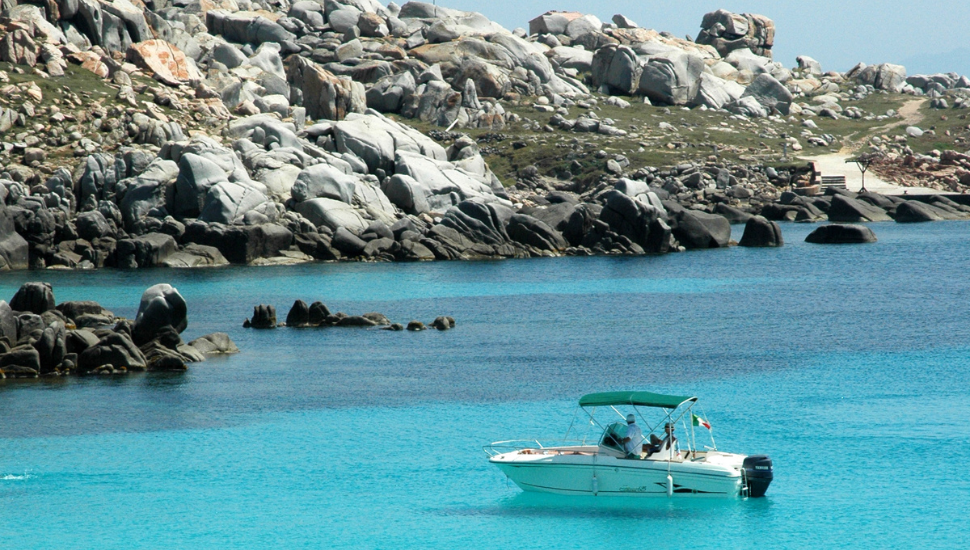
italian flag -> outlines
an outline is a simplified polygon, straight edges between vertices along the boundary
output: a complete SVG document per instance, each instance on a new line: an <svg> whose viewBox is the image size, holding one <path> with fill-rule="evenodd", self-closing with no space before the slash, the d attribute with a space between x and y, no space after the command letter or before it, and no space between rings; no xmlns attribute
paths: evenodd
<svg viewBox="0 0 970 550"><path fill-rule="evenodd" d="M711 429L711 425L707 421L696 415L692 413L692 422L693 426L701 426L709 430Z"/></svg>

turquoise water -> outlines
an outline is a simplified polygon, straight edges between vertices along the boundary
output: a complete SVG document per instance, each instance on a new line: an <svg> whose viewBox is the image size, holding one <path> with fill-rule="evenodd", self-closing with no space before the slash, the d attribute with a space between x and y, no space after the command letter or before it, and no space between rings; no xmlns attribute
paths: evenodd
<svg viewBox="0 0 970 550"><path fill-rule="evenodd" d="M44 273L59 300L94 298L120 315L133 316L142 290L155 282L172 282L189 301L188 339L216 330L228 331L244 353L192 366L187 374L0 383L0 548L549 548L710 545L728 548L904 547L951 548L966 541L965 509L970 505L968 381L970 377L969 223L947 222L919 226L873 225L881 241L866 246L824 247L801 242L812 226L783 225L788 246L778 250L734 249L643 258L583 258L465 263L336 265L194 271ZM585 392L630 387L697 394L721 449L772 455L776 478L765 499L710 501L575 498L523 494L485 461L481 446L497 439L561 437L573 416L575 400ZM355 329L248 331L240 327L256 303L274 303L282 318L296 297L350 313L381 311L397 322L453 314L459 327L447 332L401 333ZM8 299L21 284L41 274L0 274L0 297Z"/></svg>

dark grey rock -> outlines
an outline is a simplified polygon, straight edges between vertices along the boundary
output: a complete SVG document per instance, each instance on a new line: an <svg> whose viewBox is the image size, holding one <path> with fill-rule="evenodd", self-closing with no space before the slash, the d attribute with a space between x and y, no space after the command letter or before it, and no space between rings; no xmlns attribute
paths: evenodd
<svg viewBox="0 0 970 550"><path fill-rule="evenodd" d="M115 369L123 367L129 370L145 370L147 366L146 358L139 348L133 343L125 333L115 332L109 332L99 339L98 343L84 350L78 357L77 371L81 373L87 373L105 365L112 365Z"/></svg>
<svg viewBox="0 0 970 550"><path fill-rule="evenodd" d="M238 226L229 226L221 224L208 224L200 222L186 224L186 231L182 242L200 244L217 248L229 262L236 264L246 264L258 258L279 256L280 251L288 249L293 241L293 233L278 224L269 224Z"/></svg>
<svg viewBox="0 0 970 550"><path fill-rule="evenodd" d="M40 356L36 349L26 345L13 348L7 353L0 355L0 371L12 370L11 367L22 367L30 369L37 375L41 372Z"/></svg>
<svg viewBox="0 0 970 550"><path fill-rule="evenodd" d="M834 222L846 222L853 223L862 222L891 221L891 219L885 211L880 208L854 198L840 194L832 195L831 207L828 211L828 218Z"/></svg>
<svg viewBox="0 0 970 550"><path fill-rule="evenodd" d="M247 321L243 326L260 329L273 329L277 328L277 320L275 307L271 305L259 305L254 307L252 319Z"/></svg>
<svg viewBox="0 0 970 550"><path fill-rule="evenodd" d="M753 216L753 215L740 209L729 206L723 203L718 203L715 207L715 213L719 214L727 218L732 225L734 224L747 223Z"/></svg>
<svg viewBox="0 0 970 550"><path fill-rule="evenodd" d="M309 308L305 302L301 300L296 300L287 315L286 320L286 327L303 327L310 326L309 317Z"/></svg>
<svg viewBox="0 0 970 550"><path fill-rule="evenodd" d="M751 247L776 247L783 246L784 243L780 227L776 222L768 220L761 216L754 216L747 221L743 235L738 246Z"/></svg>
<svg viewBox="0 0 970 550"><path fill-rule="evenodd" d="M945 219L937 213L935 208L922 202L911 200L898 205L895 211L895 221L899 223L912 223L936 221L940 221Z"/></svg>
<svg viewBox="0 0 970 550"><path fill-rule="evenodd" d="M676 226L672 228L673 234L686 249L702 249L727 247L730 241L731 230L729 221L723 216L716 214L712 214L691 210L685 210L676 216Z"/></svg>
<svg viewBox="0 0 970 550"><path fill-rule="evenodd" d="M54 295L50 283L34 282L30 282L22 285L10 301L10 308L15 311L24 312L30 312L39 315L47 311L55 308L55 304Z"/></svg>
<svg viewBox="0 0 970 550"><path fill-rule="evenodd" d="M869 228L862 225L844 224L830 224L820 226L807 236L805 241L810 243L821 244L855 244L876 242L876 237L873 231Z"/></svg>
<svg viewBox="0 0 970 550"><path fill-rule="evenodd" d="M160 233L148 233L148 234L128 239L118 240L115 252L115 266L122 268L139 268L160 266L172 254L178 250L178 245L172 236Z"/></svg>
<svg viewBox="0 0 970 550"><path fill-rule="evenodd" d="M167 284L157 284L147 289L142 295L135 321L132 328L132 339L136 344L141 345L153 339L166 327L171 327L177 333L183 332L188 325L187 314L187 306L184 299L175 288Z"/></svg>
<svg viewBox="0 0 970 550"><path fill-rule="evenodd" d="M346 256L352 257L359 256L364 253L367 243L343 227L338 227L334 232L332 241L332 246Z"/></svg>
<svg viewBox="0 0 970 550"><path fill-rule="evenodd" d="M524 214L514 214L511 218L507 227L508 236L514 241L540 249L555 252L561 252L570 245L559 232L540 220Z"/></svg>
<svg viewBox="0 0 970 550"><path fill-rule="evenodd" d="M81 316L86 314L93 315L99 315L109 317L114 317L113 313L106 309L98 303L94 301L67 301L57 305L55 309L63 314L67 318L71 320L75 320Z"/></svg>

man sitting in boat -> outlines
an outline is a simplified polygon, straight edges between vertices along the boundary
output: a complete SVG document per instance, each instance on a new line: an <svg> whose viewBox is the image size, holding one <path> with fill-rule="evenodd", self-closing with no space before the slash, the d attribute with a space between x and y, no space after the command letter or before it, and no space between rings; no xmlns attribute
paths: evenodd
<svg viewBox="0 0 970 550"><path fill-rule="evenodd" d="M624 449L628 456L639 457L639 450L643 440L642 431L636 423L635 415L631 413L626 416L627 425L624 435L621 441Z"/></svg>
<svg viewBox="0 0 970 550"><path fill-rule="evenodd" d="M677 439L674 433L675 426L671 423L667 423L665 427L666 436L656 444L652 450L648 455L649 458L656 460L669 460L679 457L679 447L677 443Z"/></svg>

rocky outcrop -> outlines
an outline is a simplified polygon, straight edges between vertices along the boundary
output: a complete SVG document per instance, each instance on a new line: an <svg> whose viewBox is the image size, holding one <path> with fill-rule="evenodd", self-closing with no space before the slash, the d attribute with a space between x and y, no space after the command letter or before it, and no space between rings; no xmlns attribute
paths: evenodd
<svg viewBox="0 0 970 550"><path fill-rule="evenodd" d="M774 44L775 26L772 20L762 15L744 14L735 14L722 9L704 15L701 25L701 30L696 39L697 43L710 45L714 47L721 56L727 56L730 52L741 49L748 49L760 56L772 57L771 50Z"/></svg>
<svg viewBox="0 0 970 550"><path fill-rule="evenodd" d="M968 214L948 205L885 205L855 194L778 200L785 178L756 160L731 165L720 158L772 158L807 147L831 147L838 137L820 132L817 118L890 119L895 114L867 113L856 102L879 90L928 95L936 108L970 86L970 79L951 74L906 76L905 68L893 65L858 66L846 74L824 73L817 61L801 55L791 70L771 59L775 24L765 16L717 11L705 15L696 41L641 27L619 13L609 22L577 12L548 12L530 21L529 32L507 30L482 15L419 2L384 6L370 0L249 4L227 0L203 5L84 1L7 6L0 34L0 59L20 65L17 78L0 74L10 105L0 108L0 132L11 137L0 153L0 269L64 269L178 267L330 261L402 261L600 254L638 254L727 245L723 219L741 223L758 213L773 221L956 219ZM632 107L630 99L665 106L721 111L723 123L705 127L703 141L694 140L695 123L663 108L630 122L612 114ZM598 140L627 136L642 147L697 160L672 166L644 166ZM68 72L87 76L112 92L101 102L87 89L36 85L32 77L57 79ZM722 144L717 136L754 131L764 145ZM941 154L954 169L945 184L959 190L966 159ZM553 146L544 133L571 132L539 163L530 151ZM174 340L157 348L158 356L187 359ZM798 138L777 126L781 117L804 124ZM503 153L503 182L484 159ZM420 127L439 126L425 134L406 124L416 118ZM569 204L555 201L563 190L576 196ZM907 142L896 139L890 147L903 152ZM489 129L467 137L460 128Z"/></svg>
<svg viewBox="0 0 970 550"><path fill-rule="evenodd" d="M233 353L239 351L226 334L218 333L200 338L191 345L183 344L179 334L187 325L185 303L174 288L165 284L155 285L144 292L134 325L123 319L116 319L112 313L94 301L71 301L52 306L53 295L50 285L45 283L28 283L19 292L15 304L43 310L42 314L21 313L18 319L6 302L0 302L0 378L30 378L79 374L121 374L134 371L185 371L187 363L203 361L207 353Z"/></svg>
<svg viewBox="0 0 970 550"><path fill-rule="evenodd" d="M896 93L900 92L906 82L906 70L904 66L886 63L874 65L868 65L861 63L851 69L846 73L846 77L854 79L863 84L870 85L879 90L883 90Z"/></svg>
<svg viewBox="0 0 970 550"><path fill-rule="evenodd" d="M275 306L269 305L259 305L254 307L253 317L244 323L244 328L276 328L282 326L293 328L308 328L347 327L378 328L395 331L404 329L403 325L391 322L384 314L377 312L370 312L359 315L348 315L342 312L333 313L321 302L315 301L308 307L303 300L296 299L287 316L286 323L277 326ZM218 333L204 337L213 342L195 341L189 344L207 353L217 353L206 351L212 346L234 349L235 347L230 341L226 344L222 342L229 339L223 334ZM447 330L456 327L455 319L449 316L439 316L430 324L439 330ZM410 321L419 324L422 329L426 326L418 321ZM233 351L218 351L218 353L233 353Z"/></svg>
<svg viewBox="0 0 970 550"><path fill-rule="evenodd" d="M245 321L243 326L247 328L268 329L274 329L277 327L276 310L274 306L270 305L259 305L254 307L253 316Z"/></svg>
<svg viewBox="0 0 970 550"><path fill-rule="evenodd" d="M285 323L287 327L303 327L310 326L310 313L309 308L306 303L301 300L296 300L287 315Z"/></svg>

